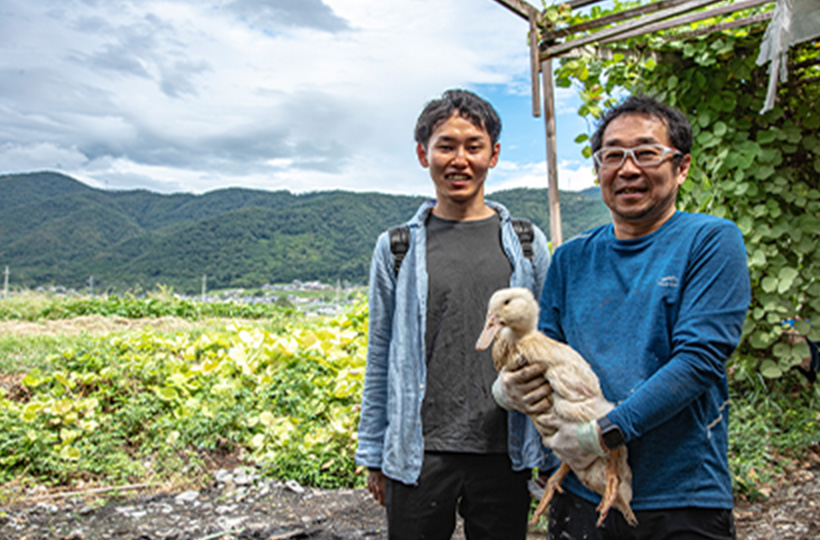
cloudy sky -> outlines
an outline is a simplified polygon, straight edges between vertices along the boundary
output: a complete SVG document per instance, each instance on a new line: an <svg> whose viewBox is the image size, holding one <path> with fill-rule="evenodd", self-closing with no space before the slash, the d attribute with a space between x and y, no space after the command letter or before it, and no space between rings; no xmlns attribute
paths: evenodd
<svg viewBox="0 0 820 540"><path fill-rule="evenodd" d="M470 88L492 101L503 119L501 162L488 178L488 192L518 186L547 187L543 119L531 117L526 22L491 0L1 0L0 5L0 174L54 169L99 188L199 193L230 186L298 192L334 189L432 195L431 182L416 160L412 135L416 117L425 103L450 87ZM573 139L588 128L575 112L579 103L572 90L559 90L557 95L559 180L560 189L580 190L593 184L592 168Z"/></svg>

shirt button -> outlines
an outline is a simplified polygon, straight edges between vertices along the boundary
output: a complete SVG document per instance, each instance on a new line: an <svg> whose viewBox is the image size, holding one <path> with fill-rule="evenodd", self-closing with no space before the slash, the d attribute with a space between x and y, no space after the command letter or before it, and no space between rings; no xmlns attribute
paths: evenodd
<svg viewBox="0 0 820 540"><path fill-rule="evenodd" d="M420 386L421 391L422 390L424 389L424 385L422 383Z"/></svg>

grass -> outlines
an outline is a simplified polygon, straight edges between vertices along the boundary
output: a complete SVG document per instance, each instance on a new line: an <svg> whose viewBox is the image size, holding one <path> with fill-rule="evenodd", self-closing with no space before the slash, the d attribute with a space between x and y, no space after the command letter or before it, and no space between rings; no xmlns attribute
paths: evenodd
<svg viewBox="0 0 820 540"><path fill-rule="evenodd" d="M758 375L732 385L731 392L730 448L729 453L735 493L753 499L763 496L789 471L800 468L808 461L809 453L820 449L820 384L811 384L798 371L791 371L779 379L771 380Z"/></svg>
<svg viewBox="0 0 820 540"><path fill-rule="evenodd" d="M57 359L55 351L65 350L79 344L88 339L87 336L39 335L17 336L19 335L0 335L0 374L11 375L25 373L34 368L45 370L51 369Z"/></svg>

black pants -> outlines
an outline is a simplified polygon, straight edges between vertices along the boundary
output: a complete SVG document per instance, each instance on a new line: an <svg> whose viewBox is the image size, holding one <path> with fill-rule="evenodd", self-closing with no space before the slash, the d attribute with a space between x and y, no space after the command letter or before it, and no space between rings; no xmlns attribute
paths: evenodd
<svg viewBox="0 0 820 540"><path fill-rule="evenodd" d="M514 472L507 454L488 454L439 453L425 452L421 474L417 485L410 486L388 479L386 489L388 533L391 540L448 540L455 529L457 510L464 521L465 536L469 540L525 540L530 499L527 487L530 471Z"/></svg>
<svg viewBox="0 0 820 540"><path fill-rule="evenodd" d="M730 540L736 540L736 535L732 511L728 509L687 508L635 511L638 522L637 528L627 524L618 510L613 507L601 527L596 527L598 516L596 505L565 490L563 494L558 493L549 506L549 540Z"/></svg>

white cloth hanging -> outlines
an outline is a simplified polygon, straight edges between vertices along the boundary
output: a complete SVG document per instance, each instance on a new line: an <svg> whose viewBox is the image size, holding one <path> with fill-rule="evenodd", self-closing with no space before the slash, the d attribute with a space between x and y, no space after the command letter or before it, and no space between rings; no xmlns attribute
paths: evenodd
<svg viewBox="0 0 820 540"><path fill-rule="evenodd" d="M769 69L769 82L767 96L761 114L773 108L777 91L778 75L781 82L786 82L788 76L787 67L787 55L790 47L801 42L820 36L820 0L777 0L777 4L762 41L759 55L756 62L759 66L771 61Z"/></svg>

